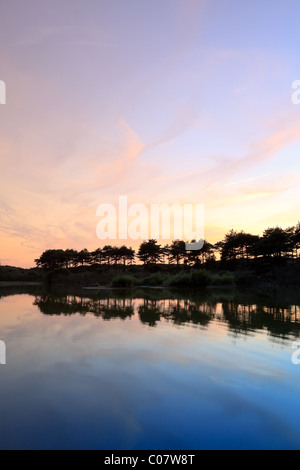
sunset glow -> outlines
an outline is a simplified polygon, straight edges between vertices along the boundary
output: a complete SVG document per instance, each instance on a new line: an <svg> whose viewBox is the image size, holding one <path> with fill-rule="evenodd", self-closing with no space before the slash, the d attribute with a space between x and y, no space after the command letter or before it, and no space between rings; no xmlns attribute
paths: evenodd
<svg viewBox="0 0 300 470"><path fill-rule="evenodd" d="M300 107L292 103L292 83L300 78L299 55L295 42L299 35L299 2L292 0L285 2L252 2L197 0L108 1L104 0L54 0L50 2L11 0L0 7L3 22L0 33L0 79L6 86L6 104L0 104L0 125L1 193L0 212L1 264L28 267L34 266L34 261L45 249L66 248L94 250L106 243L97 238L97 206L104 203L118 205L119 196L127 195L129 204L205 204L205 238L212 243L222 239L231 228L259 235L268 227L280 226L284 228L294 225L299 221L300 131ZM136 248L140 241L127 240L126 245Z"/></svg>

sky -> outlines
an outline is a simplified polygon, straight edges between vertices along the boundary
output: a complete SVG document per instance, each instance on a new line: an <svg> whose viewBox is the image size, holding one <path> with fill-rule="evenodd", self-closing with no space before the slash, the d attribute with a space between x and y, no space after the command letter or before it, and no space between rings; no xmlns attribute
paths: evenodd
<svg viewBox="0 0 300 470"><path fill-rule="evenodd" d="M0 104L0 264L31 267L43 251L54 248L95 249L106 244L137 246L142 240L98 240L96 229L99 219L96 214L99 204L111 204L118 209L119 196L127 196L129 204L203 204L205 212L204 238L213 243L221 240L230 229L241 230L260 235L267 227L296 225L299 220L300 132L300 106L292 103L292 83L300 78L299 20L300 6L298 0L255 0L247 2L235 0L111 0L0 0L0 79L6 84L6 104Z"/></svg>

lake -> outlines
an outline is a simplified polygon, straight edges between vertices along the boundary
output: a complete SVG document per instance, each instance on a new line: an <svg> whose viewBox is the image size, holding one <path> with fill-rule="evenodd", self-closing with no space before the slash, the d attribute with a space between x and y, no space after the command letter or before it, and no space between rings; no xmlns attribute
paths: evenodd
<svg viewBox="0 0 300 470"><path fill-rule="evenodd" d="M293 345L300 333L300 296L296 293L245 293L217 290L205 293L181 293L159 289L125 291L105 290L84 290L69 292L48 292L39 287L0 288L0 339L6 344L6 365L0 365L0 449L62 449L149 450L246 449L300 449L300 366L291 360L298 357Z"/></svg>

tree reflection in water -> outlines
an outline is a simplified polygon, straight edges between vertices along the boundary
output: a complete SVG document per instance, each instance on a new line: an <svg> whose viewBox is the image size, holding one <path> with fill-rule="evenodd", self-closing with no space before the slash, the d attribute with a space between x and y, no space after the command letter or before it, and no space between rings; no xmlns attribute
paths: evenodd
<svg viewBox="0 0 300 470"><path fill-rule="evenodd" d="M157 327L161 321L171 322L176 325L189 324L195 325L201 328L207 328L212 321L225 323L230 334L235 336L251 334L259 330L267 330L270 340L275 341L284 340L290 336L298 338L300 327L300 302L292 303L286 300L279 301L277 297L228 293L184 294L161 290L141 291L136 292L94 291L78 295L72 294L65 294L43 293L36 295L34 303L44 315L69 315L78 314L83 315L92 314L107 321L117 318L123 320L137 316L142 323L151 327Z"/></svg>

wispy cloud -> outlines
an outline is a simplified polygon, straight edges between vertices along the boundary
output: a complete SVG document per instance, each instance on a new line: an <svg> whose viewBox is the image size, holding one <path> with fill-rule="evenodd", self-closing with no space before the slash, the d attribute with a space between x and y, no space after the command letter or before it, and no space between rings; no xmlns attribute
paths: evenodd
<svg viewBox="0 0 300 470"><path fill-rule="evenodd" d="M196 124L199 125L199 122L196 110L191 102L179 107L174 111L174 116L173 120L165 130L155 137L153 141L145 145L142 152L146 152L175 139L184 133L188 130L193 128Z"/></svg>

